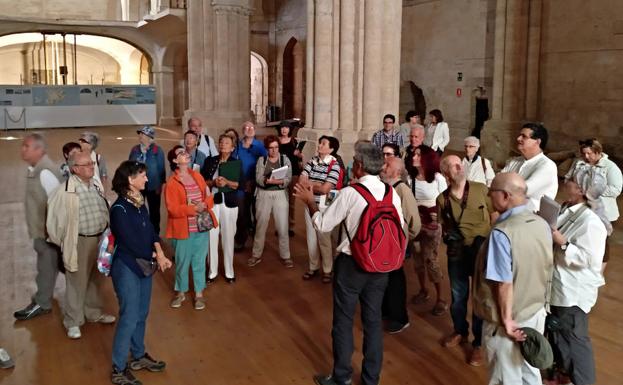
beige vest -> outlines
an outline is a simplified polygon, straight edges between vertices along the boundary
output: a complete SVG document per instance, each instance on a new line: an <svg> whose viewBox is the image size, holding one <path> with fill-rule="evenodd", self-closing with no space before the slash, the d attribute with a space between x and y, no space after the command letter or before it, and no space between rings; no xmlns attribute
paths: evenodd
<svg viewBox="0 0 623 385"><path fill-rule="evenodd" d="M515 321L520 322L527 320L544 307L549 298L553 265L552 240L548 233L552 231L543 219L526 209L496 224L493 228L501 231L509 238L511 247L513 282L513 303L512 316ZM474 279L474 312L481 318L492 323L500 323L497 302L493 293L493 283L485 279L486 259L490 236L481 248L477 258Z"/></svg>
<svg viewBox="0 0 623 385"><path fill-rule="evenodd" d="M30 238L35 239L39 238L46 239L46 233L45 228L46 226L46 219L47 195L45 190L42 186L40 180L40 175L42 171L47 169L51 172L60 180L60 169L50 159L47 155L44 155L36 165L33 170L28 172L25 193L25 212L28 231Z"/></svg>

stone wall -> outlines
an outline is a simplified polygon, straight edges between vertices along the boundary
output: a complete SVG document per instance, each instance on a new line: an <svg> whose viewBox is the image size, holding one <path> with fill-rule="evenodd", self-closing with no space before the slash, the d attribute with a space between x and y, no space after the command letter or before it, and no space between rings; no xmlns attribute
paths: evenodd
<svg viewBox="0 0 623 385"><path fill-rule="evenodd" d="M596 137L604 144L608 153L615 156L623 152L623 142L619 139L623 133L623 72L621 68L623 61L623 1L599 0L588 1L578 0L551 0L543 2L543 16L539 90L539 117L551 131L549 150L575 149L579 138Z"/></svg>
<svg viewBox="0 0 623 385"><path fill-rule="evenodd" d="M121 6L119 0L99 0L95 1L73 0L0 0L0 15L6 16L26 18L49 19L90 20L121 20ZM134 8L138 6L138 0L132 0L129 5Z"/></svg>
<svg viewBox="0 0 623 385"><path fill-rule="evenodd" d="M408 0L404 2L402 23L401 76L401 100L399 120L402 122L411 102L408 80L423 90L427 111L436 108L440 109L449 125L451 138L450 148L456 149L462 148L462 139L470 133L474 123L474 112L473 91L479 85L484 85L489 91L492 85L493 67L493 26L496 0ZM387 59L391 61L391 52L382 52ZM462 81L457 80L458 72L462 72ZM461 89L462 95L457 97L457 88Z"/></svg>

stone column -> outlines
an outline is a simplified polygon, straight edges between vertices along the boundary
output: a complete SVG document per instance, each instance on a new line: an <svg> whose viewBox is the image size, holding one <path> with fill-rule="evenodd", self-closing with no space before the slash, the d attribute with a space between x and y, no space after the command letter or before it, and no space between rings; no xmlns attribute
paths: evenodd
<svg viewBox="0 0 623 385"><path fill-rule="evenodd" d="M174 73L173 68L163 67L161 68L152 70L152 75L153 83L157 91L156 94L156 110L157 122L159 126L176 125L177 121L174 114L175 101L174 88Z"/></svg>
<svg viewBox="0 0 623 385"><path fill-rule="evenodd" d="M315 142L320 135L334 135L341 141L340 153L347 162L352 152L352 146L357 139L369 139L374 131L380 129L383 113L398 113L400 61L400 46L402 11L402 0L371 1L345 0L308 0L308 13L306 127L298 133L300 137ZM306 155L312 154L316 146L305 146Z"/></svg>
<svg viewBox="0 0 623 385"><path fill-rule="evenodd" d="M188 5L188 32L189 108L184 115L184 127L189 117L195 116L200 118L208 132L215 135L228 127L237 127L250 117L250 59L249 36L249 18L251 11L249 0L215 0L211 1L191 1Z"/></svg>
<svg viewBox="0 0 623 385"><path fill-rule="evenodd" d="M522 121L537 119L538 83L538 64L540 53L541 0L497 0L494 51L494 71L492 105L492 119L486 122L481 133L482 149L485 156L492 159L498 166L502 166L515 149L517 137Z"/></svg>

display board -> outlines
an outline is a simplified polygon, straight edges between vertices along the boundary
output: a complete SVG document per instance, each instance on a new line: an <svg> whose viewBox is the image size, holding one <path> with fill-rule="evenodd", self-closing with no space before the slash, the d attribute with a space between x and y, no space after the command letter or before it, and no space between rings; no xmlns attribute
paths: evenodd
<svg viewBox="0 0 623 385"><path fill-rule="evenodd" d="M151 124L156 124L155 87L150 85L120 86L77 85L63 86L0 86L0 129L46 128L61 127L76 127L118 125Z"/></svg>

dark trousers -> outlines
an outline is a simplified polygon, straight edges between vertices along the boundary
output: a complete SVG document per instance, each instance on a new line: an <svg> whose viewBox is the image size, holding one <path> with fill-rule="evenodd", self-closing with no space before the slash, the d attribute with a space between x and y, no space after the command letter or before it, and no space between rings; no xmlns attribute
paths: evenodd
<svg viewBox="0 0 623 385"><path fill-rule="evenodd" d="M364 336L363 343L363 356L361 380L363 385L378 385L382 365L383 353L382 303L389 275L382 273L369 273L360 269L352 257L340 252L334 263L333 300L333 325L332 330L334 365L333 378L339 384L345 383L352 378L352 368L351 361L354 348L353 337L353 320L356 309L357 302L360 301L362 323Z"/></svg>
<svg viewBox="0 0 623 385"><path fill-rule="evenodd" d="M52 299L55 285L59 270L60 249L55 245L47 242L41 238L33 239L33 247L37 255L37 264L36 262L37 272L36 279L37 291L31 300L36 303L44 309L52 309Z"/></svg>
<svg viewBox="0 0 623 385"><path fill-rule="evenodd" d="M391 324L403 326L409 322L406 304L406 277L404 271L404 266L399 269L388 273L388 284L384 296L382 306L382 314L384 319L385 319Z"/></svg>
<svg viewBox="0 0 623 385"><path fill-rule="evenodd" d="M552 346L556 366L568 375L571 379L572 383L576 385L586 385L595 384L596 380L595 375L595 366L592 345L588 330L588 314L577 306L569 307L550 306L551 314L547 317L554 317L557 321L557 327L553 328L548 328L548 338ZM552 324L550 319L548 325Z"/></svg>
<svg viewBox="0 0 623 385"><path fill-rule="evenodd" d="M246 192L240 195L238 207L239 207L236 225L235 243L236 247L244 247L250 232L254 232L255 226L254 216L255 210L254 211L255 202L254 191L252 192Z"/></svg>
<svg viewBox="0 0 623 385"><path fill-rule="evenodd" d="M147 202L150 219L156 233L156 234L160 234L160 215L161 197L161 193L154 190L143 190L143 196L146 198Z"/></svg>
<svg viewBox="0 0 623 385"><path fill-rule="evenodd" d="M451 288L452 303L450 309L451 316L455 332L466 337L469 335L469 323L467 319L468 305L470 289L470 277L473 277L476 255L484 238L478 236L474 241L472 245L463 247L461 253L448 253L448 271ZM481 346L483 320L472 313L472 331L474 338L472 344L475 348Z"/></svg>

